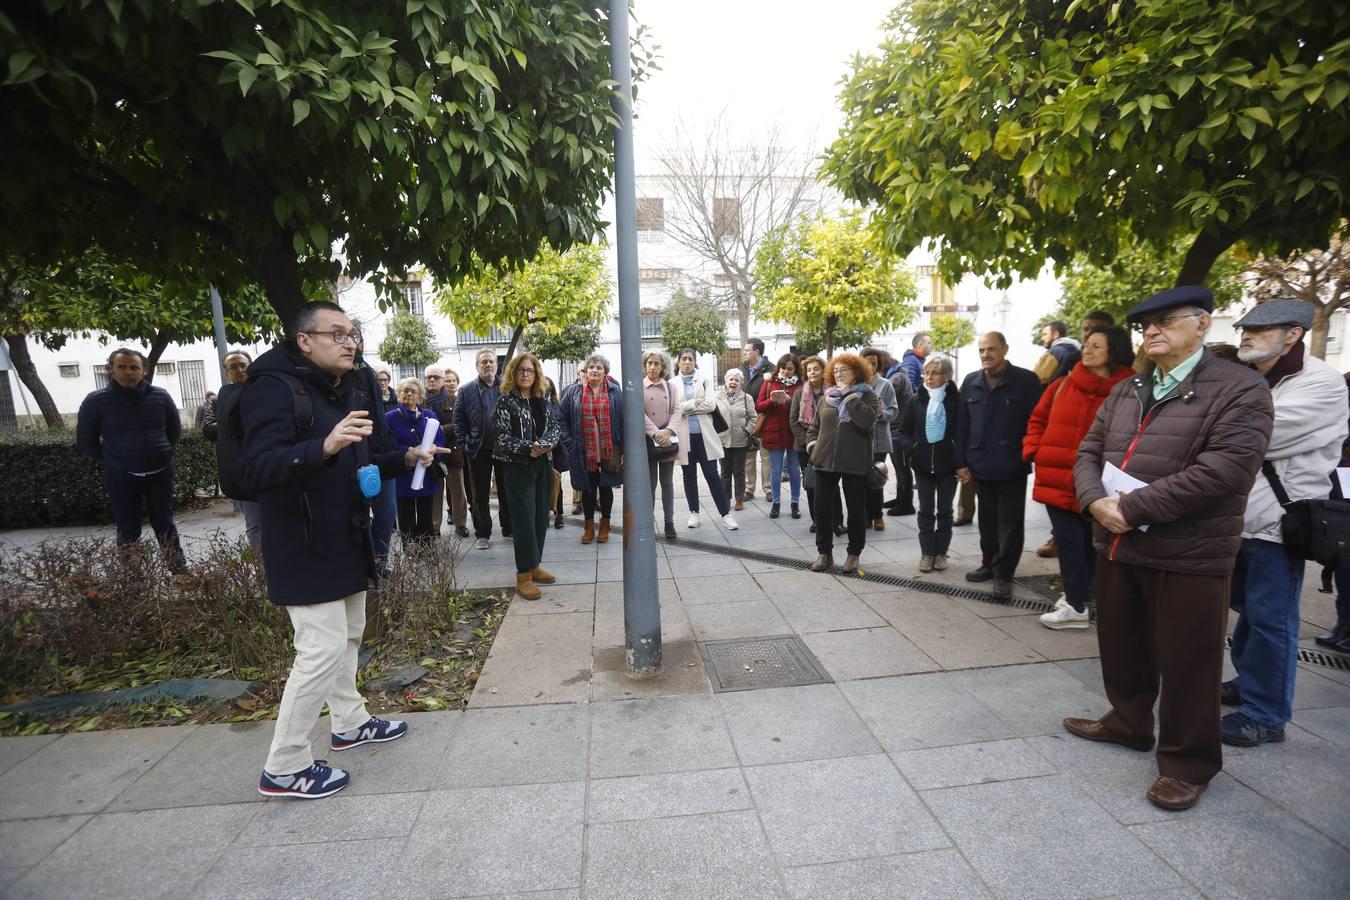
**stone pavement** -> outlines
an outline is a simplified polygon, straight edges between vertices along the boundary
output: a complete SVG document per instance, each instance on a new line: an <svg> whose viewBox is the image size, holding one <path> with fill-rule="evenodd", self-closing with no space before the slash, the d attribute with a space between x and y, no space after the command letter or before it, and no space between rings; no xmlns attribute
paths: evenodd
<svg viewBox="0 0 1350 900"><path fill-rule="evenodd" d="M9 897L829 897L1343 896L1350 856L1350 671L1300 664L1294 723L1285 744L1225 752L1225 768L1195 810L1178 814L1155 809L1142 797L1155 772L1151 755L1076 740L1061 732L1061 718L1104 711L1094 633L1049 633L1024 610L799 570L670 544L657 545L666 667L659 678L635 683L624 675L621 540L583 547L571 526L549 534L545 564L560 577L538 603L513 602L468 710L408 715L413 730L402 742L328 756L354 773L347 792L319 802L266 801L253 792L271 724L194 726L0 740L0 896ZM834 683L713 694L696 641L799 635ZM762 499L738 515L742 530L731 534L709 521L691 532L677 513L680 536L802 559L815 554L806 520L768 520ZM888 518L886 532L868 534L863 570L916 578L913 519ZM458 571L467 586L504 586L512 580L510 545L496 539L491 550L465 552ZM1042 509L1030 503L1025 572L1056 570L1031 552L1048 534ZM954 539L950 581L978 563L977 534L967 527ZM242 527L216 512L184 517L186 537ZM1329 599L1305 590L1305 631L1330 623ZM0 538L21 545L39 536L9 533Z"/></svg>

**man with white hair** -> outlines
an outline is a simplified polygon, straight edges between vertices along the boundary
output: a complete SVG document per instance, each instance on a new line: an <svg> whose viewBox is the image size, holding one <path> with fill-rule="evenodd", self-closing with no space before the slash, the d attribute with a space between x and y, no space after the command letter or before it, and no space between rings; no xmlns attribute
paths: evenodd
<svg viewBox="0 0 1350 900"><path fill-rule="evenodd" d="M1284 726L1292 717L1300 622L1299 603L1306 563L1285 551L1280 528L1286 502L1328 497L1331 473L1339 461L1348 423L1339 413L1346 406L1347 390L1343 377L1323 361L1305 352L1304 338L1314 319L1314 305L1291 299L1278 299L1259 304L1234 325L1242 334L1237 357L1264 377L1273 395L1274 423L1261 477L1257 477L1247 501L1242 538L1234 572L1230 606L1240 617L1233 634L1231 657L1238 676L1223 685L1220 702L1240 708L1222 718L1219 732L1224 743L1245 747L1284 740Z"/></svg>

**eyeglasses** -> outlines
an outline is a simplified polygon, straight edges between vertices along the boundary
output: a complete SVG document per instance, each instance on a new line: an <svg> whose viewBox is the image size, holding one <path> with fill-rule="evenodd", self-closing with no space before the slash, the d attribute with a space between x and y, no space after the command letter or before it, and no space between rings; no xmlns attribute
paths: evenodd
<svg viewBox="0 0 1350 900"><path fill-rule="evenodd" d="M335 345L346 345L349 341L357 345L363 344L364 338L359 332L345 332L334 330L329 332L309 331L301 332L312 336L327 335Z"/></svg>
<svg viewBox="0 0 1350 900"><path fill-rule="evenodd" d="M518 374L526 374L535 375L535 370L531 367L520 367L516 370Z"/></svg>
<svg viewBox="0 0 1350 900"><path fill-rule="evenodd" d="M1177 322L1184 319L1198 317L1200 313L1187 313L1185 314L1175 314L1153 318L1147 318L1142 321L1142 328L1146 330L1151 327L1156 326L1162 329L1168 328Z"/></svg>
<svg viewBox="0 0 1350 900"><path fill-rule="evenodd" d="M836 367L831 370L833 374L837 376L841 374L845 374L853 372L851 368L844 366Z"/></svg>

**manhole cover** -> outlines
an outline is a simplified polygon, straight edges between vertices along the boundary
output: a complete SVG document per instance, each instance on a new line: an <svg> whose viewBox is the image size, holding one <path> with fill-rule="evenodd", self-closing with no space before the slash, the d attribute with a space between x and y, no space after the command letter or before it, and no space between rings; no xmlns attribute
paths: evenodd
<svg viewBox="0 0 1350 900"><path fill-rule="evenodd" d="M1014 584L1024 587L1052 600L1056 600L1063 591L1061 575L1056 574L1037 574L1033 575L1014 576L1013 580Z"/></svg>
<svg viewBox="0 0 1350 900"><path fill-rule="evenodd" d="M798 636L776 636L760 638L699 642L698 647L715 692L723 692L829 683L833 681Z"/></svg>

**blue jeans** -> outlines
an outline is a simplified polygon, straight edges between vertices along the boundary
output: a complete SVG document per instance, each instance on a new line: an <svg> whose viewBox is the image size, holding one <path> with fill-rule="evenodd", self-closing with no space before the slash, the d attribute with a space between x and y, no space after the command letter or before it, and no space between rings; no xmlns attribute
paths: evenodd
<svg viewBox="0 0 1350 900"><path fill-rule="evenodd" d="M1048 505L1046 509L1051 524L1052 532L1058 548L1058 560L1066 600L1076 612L1084 612L1091 593L1096 561L1096 551L1093 545L1091 523L1083 516L1071 511Z"/></svg>
<svg viewBox="0 0 1350 900"><path fill-rule="evenodd" d="M799 502L801 487L801 475L796 452L790 449L776 448L769 448L771 496L772 503L779 503L781 494L781 478L785 464L788 472L791 492L791 501L794 505Z"/></svg>
<svg viewBox="0 0 1350 900"><path fill-rule="evenodd" d="M397 509L396 482L391 479L383 481L380 495L372 500L373 515L370 529L377 569L382 576L388 573L388 556L391 537L396 523Z"/></svg>
<svg viewBox="0 0 1350 900"><path fill-rule="evenodd" d="M1299 603L1305 567L1303 562L1292 559L1280 543L1243 538L1232 580L1230 607L1241 616L1234 631L1231 652L1242 702L1240 711L1268 727L1282 727L1291 719L1295 684L1299 628Z"/></svg>

